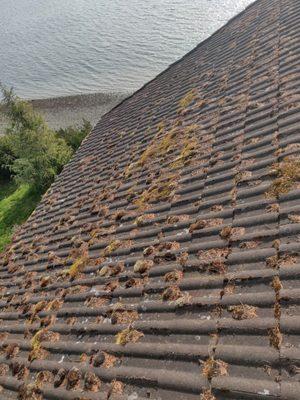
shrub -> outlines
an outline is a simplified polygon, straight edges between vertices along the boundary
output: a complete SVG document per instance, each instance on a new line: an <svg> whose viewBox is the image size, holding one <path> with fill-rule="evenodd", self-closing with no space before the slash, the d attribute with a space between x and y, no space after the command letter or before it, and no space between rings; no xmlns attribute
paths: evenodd
<svg viewBox="0 0 300 400"><path fill-rule="evenodd" d="M12 90L8 90L2 87L4 111L9 121L9 125L6 129L5 139L1 139L2 156L3 160L0 160L2 170L9 170L18 184L26 183L34 186L37 191L45 191L53 181L55 177L62 169L65 163L68 162L72 154L72 150L62 138L57 137L57 133L49 128L41 116L34 112L32 106L26 102L21 100L13 94Z"/></svg>
<svg viewBox="0 0 300 400"><path fill-rule="evenodd" d="M92 127L90 122L84 119L83 118L83 123L81 127L73 127L61 128L55 132L57 132L57 137L60 138L64 139L67 144L75 151L77 150L83 140L91 130Z"/></svg>
<svg viewBox="0 0 300 400"><path fill-rule="evenodd" d="M9 167L12 163L14 159L14 156L11 150L10 145L8 142L6 134L2 136L0 136L0 176L1 180L10 180L11 176L11 172Z"/></svg>
<svg viewBox="0 0 300 400"><path fill-rule="evenodd" d="M4 88L0 85L3 95L3 100L0 111L5 114L8 126L0 138L0 253L10 241L14 231L14 227L24 222L39 202L41 195L52 183L56 174L60 172L73 153L79 146L82 139L88 134L92 126L85 120L82 127L62 129L56 132L48 127L41 116L34 111L31 105L15 96L12 91Z"/></svg>

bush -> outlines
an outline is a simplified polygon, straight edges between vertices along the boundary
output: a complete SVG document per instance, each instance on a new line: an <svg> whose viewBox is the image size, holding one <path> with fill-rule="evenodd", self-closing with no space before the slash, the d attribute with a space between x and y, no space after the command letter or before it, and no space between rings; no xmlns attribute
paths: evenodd
<svg viewBox="0 0 300 400"><path fill-rule="evenodd" d="M92 127L90 122L84 119L82 127L78 127L76 128L72 127L62 128L57 131L57 137L64 139L67 144L75 151L77 150L83 140L91 130Z"/></svg>
<svg viewBox="0 0 300 400"><path fill-rule="evenodd" d="M47 189L54 179L56 174L60 172L73 153L79 146L83 138L90 132L91 124L85 120L82 127L61 129L57 132L49 128L41 116L34 112L30 104L17 98L12 92L5 89L0 85L4 98L0 111L5 114L9 122L4 135L0 137L0 253L10 241L15 227L24 222L36 206L43 192Z"/></svg>
<svg viewBox="0 0 300 400"><path fill-rule="evenodd" d="M49 128L41 116L34 112L31 105L15 96L11 90L10 91L2 87L4 111L9 121L9 125L6 130L4 139L1 139L0 150L0 162L2 171L8 171L14 178L18 184L31 184L36 190L41 192L48 188L55 178L56 174L60 173L63 167L69 160L73 152L71 147L61 138L57 136L56 132Z"/></svg>
<svg viewBox="0 0 300 400"><path fill-rule="evenodd" d="M10 147L10 145L7 140L7 136L3 135L5 136L0 136L0 178L3 180L10 180L11 176L11 172L9 166L12 162L14 159L14 157Z"/></svg>

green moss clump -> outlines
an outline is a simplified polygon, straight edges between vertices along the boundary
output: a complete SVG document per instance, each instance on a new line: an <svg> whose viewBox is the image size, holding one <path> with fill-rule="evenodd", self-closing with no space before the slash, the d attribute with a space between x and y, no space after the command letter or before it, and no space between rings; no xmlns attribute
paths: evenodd
<svg viewBox="0 0 300 400"><path fill-rule="evenodd" d="M117 334L116 337L116 344L124 346L128 343L134 343L138 342L140 338L144 336L144 335L142 332L135 330L131 328L127 328Z"/></svg>
<svg viewBox="0 0 300 400"><path fill-rule="evenodd" d="M175 169L184 166L188 161L188 160L192 158L192 156L196 154L196 150L198 146L198 142L196 138L190 139L188 138L184 140L182 149L179 155L175 160L175 161L170 164L170 169Z"/></svg>
<svg viewBox="0 0 300 400"><path fill-rule="evenodd" d="M73 279L77 277L83 270L86 265L87 261L87 258L85 257L81 257L77 259L76 259L70 267L68 271L68 275Z"/></svg>
<svg viewBox="0 0 300 400"><path fill-rule="evenodd" d="M139 160L137 161L136 166L141 167L145 165L147 161L151 158L157 158L164 155L166 153L174 146L176 145L176 138L179 133L179 129L173 128L168 132L164 134L162 138L158 138L157 135L152 142L142 154Z"/></svg>
<svg viewBox="0 0 300 400"><path fill-rule="evenodd" d="M179 105L181 109L184 109L188 107L196 98L197 94L197 90L195 89L196 88L192 89L188 92L186 94L179 102Z"/></svg>
<svg viewBox="0 0 300 400"><path fill-rule="evenodd" d="M142 208L149 203L155 203L155 202L168 200L174 193L175 195L175 190L177 186L177 180L175 176L173 176L164 181L157 181L152 184L148 189L144 190L137 200L134 201L134 203L138 208Z"/></svg>
<svg viewBox="0 0 300 400"><path fill-rule="evenodd" d="M103 250L103 254L104 256L108 256L113 252L119 248L122 244L123 243L119 240L112 240L109 245Z"/></svg>

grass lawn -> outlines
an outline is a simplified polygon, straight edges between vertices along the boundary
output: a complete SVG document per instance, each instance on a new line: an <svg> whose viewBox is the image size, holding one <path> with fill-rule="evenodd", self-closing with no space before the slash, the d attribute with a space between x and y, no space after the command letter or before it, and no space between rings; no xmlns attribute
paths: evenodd
<svg viewBox="0 0 300 400"><path fill-rule="evenodd" d="M25 222L35 208L41 197L41 195L33 191L30 186L26 185L18 186L12 182L6 182L0 181L0 252L3 251L4 247L10 242L14 227Z"/></svg>

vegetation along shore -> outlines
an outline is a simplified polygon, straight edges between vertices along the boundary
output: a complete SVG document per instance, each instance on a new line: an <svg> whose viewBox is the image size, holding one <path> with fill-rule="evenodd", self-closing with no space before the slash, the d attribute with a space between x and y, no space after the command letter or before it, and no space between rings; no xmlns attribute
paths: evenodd
<svg viewBox="0 0 300 400"><path fill-rule="evenodd" d="M28 101L21 100L12 91L2 88L3 98L0 115L0 252L6 247L18 226L24 222L35 208L41 197L51 184L63 167L70 159L99 117L108 111L121 101L127 95L107 94L94 94Z"/></svg>

